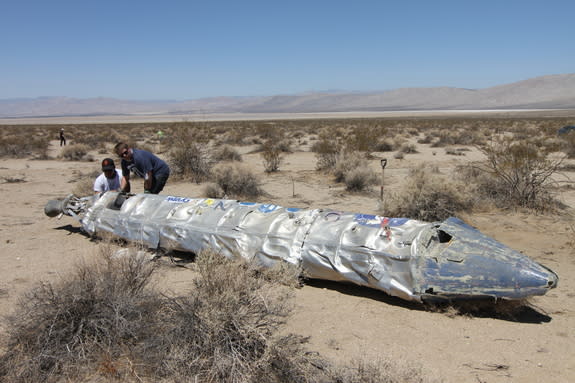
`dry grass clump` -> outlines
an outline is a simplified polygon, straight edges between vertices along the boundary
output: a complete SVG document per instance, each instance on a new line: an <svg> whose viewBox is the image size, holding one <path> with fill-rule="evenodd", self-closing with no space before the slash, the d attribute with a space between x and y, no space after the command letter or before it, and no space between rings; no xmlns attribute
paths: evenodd
<svg viewBox="0 0 575 383"><path fill-rule="evenodd" d="M246 167L236 163L217 165L213 170L213 179L218 188L205 191L207 192L216 193L216 195L208 195L213 198L220 198L225 196L227 198L237 198L241 197L248 198L256 198L262 195L263 191L260 186L260 182L253 172ZM217 191L221 190L221 194Z"/></svg>
<svg viewBox="0 0 575 383"><path fill-rule="evenodd" d="M63 147L59 157L65 160L74 161L94 161L91 155L88 154L92 148L85 144L74 144Z"/></svg>
<svg viewBox="0 0 575 383"><path fill-rule="evenodd" d="M469 197L474 194L470 192L464 184L459 184L448 180L424 165L411 169L403 188L396 193L388 194L384 199L385 210L381 215L400 217L404 217L426 221L441 221L451 216L455 216L459 213L469 211L474 207L474 201Z"/></svg>

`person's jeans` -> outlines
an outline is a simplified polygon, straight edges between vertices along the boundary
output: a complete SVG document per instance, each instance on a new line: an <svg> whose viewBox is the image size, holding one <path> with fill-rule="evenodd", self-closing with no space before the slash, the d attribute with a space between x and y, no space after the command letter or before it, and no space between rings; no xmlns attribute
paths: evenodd
<svg viewBox="0 0 575 383"><path fill-rule="evenodd" d="M152 194L159 194L163 189L169 177L169 174L165 175L166 174L160 174L156 175L153 175L152 185L150 190L148 191Z"/></svg>

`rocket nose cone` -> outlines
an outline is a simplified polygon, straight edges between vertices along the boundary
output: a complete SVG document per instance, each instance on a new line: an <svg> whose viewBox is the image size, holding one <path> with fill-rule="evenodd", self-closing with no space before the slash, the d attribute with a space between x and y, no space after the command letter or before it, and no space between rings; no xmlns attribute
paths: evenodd
<svg viewBox="0 0 575 383"><path fill-rule="evenodd" d="M516 283L519 289L528 289L532 288L547 289L551 289L556 287L558 283L558 277L556 273L542 265L536 264L537 267L520 269L516 279Z"/></svg>

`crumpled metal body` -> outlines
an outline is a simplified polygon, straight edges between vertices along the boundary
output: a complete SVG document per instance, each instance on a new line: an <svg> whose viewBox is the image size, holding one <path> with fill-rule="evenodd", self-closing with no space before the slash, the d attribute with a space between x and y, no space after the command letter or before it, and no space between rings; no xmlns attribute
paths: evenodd
<svg viewBox="0 0 575 383"><path fill-rule="evenodd" d="M300 265L308 277L334 281L349 282L383 291L406 300L460 299L492 297L514 299L543 294L557 285L558 275L517 251L511 249L455 218L450 218L442 222L431 223L404 218L394 218L324 209L306 209L288 208L272 204L252 203L233 200L139 194L128 197L114 192L107 192L87 209L80 221L85 231L91 234L108 232L130 241L140 242L154 249L162 248L197 253L205 249L211 249L227 257L241 256L268 267L280 261Z"/></svg>

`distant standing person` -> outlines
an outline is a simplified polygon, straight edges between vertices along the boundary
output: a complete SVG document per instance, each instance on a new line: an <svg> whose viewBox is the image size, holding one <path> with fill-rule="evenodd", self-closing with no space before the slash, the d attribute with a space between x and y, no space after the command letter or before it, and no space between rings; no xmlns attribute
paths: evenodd
<svg viewBox="0 0 575 383"><path fill-rule="evenodd" d="M64 129L62 128L61 127L59 135L60 141L60 146L66 146L66 139L64 133Z"/></svg>
<svg viewBox="0 0 575 383"><path fill-rule="evenodd" d="M101 165L103 173L98 176L95 181L93 187L95 194L104 193L108 191L120 191L121 185L122 173L120 169L116 169L113 159L109 158L105 158L102 162Z"/></svg>
<svg viewBox="0 0 575 383"><path fill-rule="evenodd" d="M132 148L125 143L119 142L115 147L115 152L121 159L122 174L121 187L121 191L130 192L131 188L130 181L130 173L131 171L144 179L144 193L159 194L163 189L170 175L170 168L165 162L153 154L145 150Z"/></svg>

